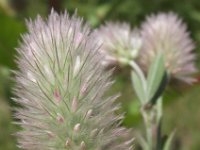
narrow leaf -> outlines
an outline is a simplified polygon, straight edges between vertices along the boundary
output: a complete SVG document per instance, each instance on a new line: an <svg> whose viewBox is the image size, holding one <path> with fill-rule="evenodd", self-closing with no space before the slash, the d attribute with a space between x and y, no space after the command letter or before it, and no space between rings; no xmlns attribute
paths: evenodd
<svg viewBox="0 0 200 150"><path fill-rule="evenodd" d="M161 127L162 127L161 118L158 124L157 131L157 146L156 150L162 150L162 136Z"/></svg>
<svg viewBox="0 0 200 150"><path fill-rule="evenodd" d="M132 80L132 84L136 93L136 94L138 98L141 102L142 103L144 103L146 98L145 97L145 93L143 85L141 80L139 76L133 71L131 73Z"/></svg>
<svg viewBox="0 0 200 150"><path fill-rule="evenodd" d="M149 150L149 147L147 141L142 137L140 133L137 133L135 134L138 141L143 150Z"/></svg>
<svg viewBox="0 0 200 150"><path fill-rule="evenodd" d="M158 89L163 78L163 77L165 70L164 63L164 59L162 54L158 54L155 59L152 63L149 70L147 78L147 87L148 97L150 101L151 99L155 94Z"/></svg>
<svg viewBox="0 0 200 150"><path fill-rule="evenodd" d="M175 131L173 131L170 135L165 144L163 150L170 150L172 143L175 133Z"/></svg>
<svg viewBox="0 0 200 150"><path fill-rule="evenodd" d="M167 73L165 72L162 79L160 84L153 96L150 100L151 104L153 105L157 102L159 98L162 94L163 93L168 82L168 80Z"/></svg>

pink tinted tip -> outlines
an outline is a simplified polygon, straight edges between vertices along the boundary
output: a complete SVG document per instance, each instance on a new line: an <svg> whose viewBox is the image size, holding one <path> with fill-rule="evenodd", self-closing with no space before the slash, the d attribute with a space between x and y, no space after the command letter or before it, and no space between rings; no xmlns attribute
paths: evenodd
<svg viewBox="0 0 200 150"><path fill-rule="evenodd" d="M54 97L55 97L57 103L58 101L58 104L61 100L61 96L58 89L55 89L54 93Z"/></svg>

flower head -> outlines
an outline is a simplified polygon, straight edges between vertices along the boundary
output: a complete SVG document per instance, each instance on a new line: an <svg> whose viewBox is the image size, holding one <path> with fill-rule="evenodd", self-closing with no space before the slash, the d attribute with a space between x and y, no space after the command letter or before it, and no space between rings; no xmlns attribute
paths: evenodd
<svg viewBox="0 0 200 150"><path fill-rule="evenodd" d="M87 25L83 25L81 20L75 16L71 17L66 13L59 15L52 11L48 19L43 19L39 16L35 21L29 21L28 26L29 33L25 34L21 45L18 51L19 55L17 61L20 69L16 73L17 85L15 89L16 95L19 96L15 100L23 106L17 109L16 116L20 121L18 123L22 126L22 130L17 134L19 141L19 147L28 150L59 150L63 149L74 150L92 150L96 149L101 150L105 149L112 150L126 150L131 147L131 143L128 138L128 130L122 127L119 127L119 123L123 116L115 114L115 110L119 108L114 105L115 97L104 97L105 93L111 85L109 78L111 72L104 72L104 67L100 64L101 56L98 52L98 45L90 31Z"/></svg>
<svg viewBox="0 0 200 150"><path fill-rule="evenodd" d="M136 29L132 31L130 27L127 23L108 23L105 25L100 27L97 31L97 35L102 43L102 47L100 48L100 52L105 55L104 65L105 64L114 64L112 63L126 64L131 60L135 59L137 57L139 49L140 49L141 45L141 39L139 33Z"/></svg>
<svg viewBox="0 0 200 150"><path fill-rule="evenodd" d="M143 45L142 46L139 60L142 66L148 71L149 66L157 53L162 52L164 56L166 68L170 75L174 78L180 79L186 82L190 83L194 81L194 80L191 76L196 70L194 63L195 58L195 54L191 51L195 48L193 42L189 36L186 25L182 21L176 14L172 13L161 13L157 15L152 15L148 17L142 26L141 33L143 41Z"/></svg>

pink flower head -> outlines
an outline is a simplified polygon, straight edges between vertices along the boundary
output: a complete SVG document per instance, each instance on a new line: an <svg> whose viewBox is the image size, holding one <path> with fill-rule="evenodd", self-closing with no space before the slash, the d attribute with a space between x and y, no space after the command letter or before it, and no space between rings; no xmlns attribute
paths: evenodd
<svg viewBox="0 0 200 150"><path fill-rule="evenodd" d="M143 68L147 71L152 61L158 52L162 52L164 56L166 68L171 77L174 78L180 79L188 83L194 82L194 78L190 76L197 71L197 70L194 64L195 58L195 54L193 53L194 45L186 26L180 18L176 14L172 13L158 13L160 14L148 16L146 20L142 25L141 33L143 42L142 48L141 48L139 61Z"/></svg>

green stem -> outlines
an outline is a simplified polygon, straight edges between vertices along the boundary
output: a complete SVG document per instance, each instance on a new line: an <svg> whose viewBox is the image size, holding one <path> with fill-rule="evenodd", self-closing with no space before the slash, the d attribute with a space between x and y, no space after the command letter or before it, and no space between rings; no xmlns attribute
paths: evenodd
<svg viewBox="0 0 200 150"><path fill-rule="evenodd" d="M143 106L141 112L142 114L146 130L146 138L148 145L148 150L153 150L153 137L152 130L152 126L151 111L153 110L146 110Z"/></svg>
<svg viewBox="0 0 200 150"><path fill-rule="evenodd" d="M157 134L160 121L162 117L162 98L159 98L158 102L157 100L157 104L151 107L146 106L142 106L141 112L143 117L144 122L146 130L146 138L148 145L148 150L155 150L158 140L161 141L161 139L158 139Z"/></svg>
<svg viewBox="0 0 200 150"><path fill-rule="evenodd" d="M159 132L159 127L160 121L162 117L162 98L158 98L158 100L156 100L156 104L155 105L151 105L148 101L148 97L145 97L145 103L141 103L142 106L141 111L142 116L144 121L146 133L147 148L144 149L147 150L155 150L157 146L159 140L160 141L162 140L157 138L160 138L159 136L157 137L157 132ZM130 61L129 64L132 68L137 74L141 79L142 87L143 85L145 95L148 95L147 90L147 86L146 79L142 71L138 65L133 61Z"/></svg>

